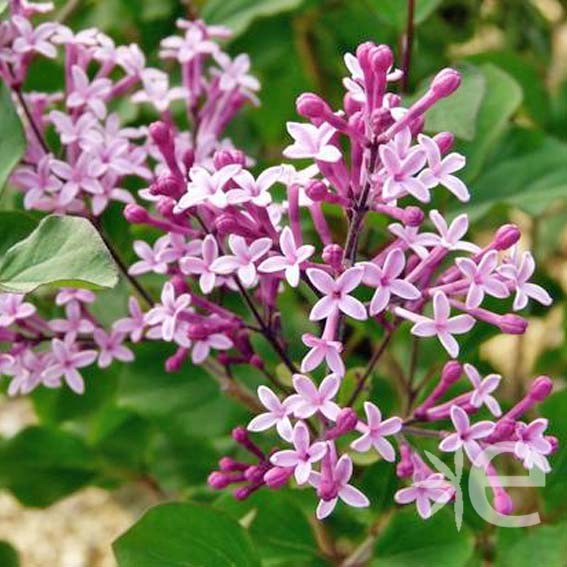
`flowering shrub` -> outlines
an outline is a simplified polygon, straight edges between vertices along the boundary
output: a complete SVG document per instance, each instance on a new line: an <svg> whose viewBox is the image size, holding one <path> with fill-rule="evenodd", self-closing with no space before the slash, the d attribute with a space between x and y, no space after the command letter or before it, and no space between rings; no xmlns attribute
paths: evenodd
<svg viewBox="0 0 567 567"><path fill-rule="evenodd" d="M511 336L525 333L528 321L519 314L531 301L550 306L551 296L533 280L534 256L519 247L520 229L511 223L500 226L483 246L468 240L469 216L444 213L448 198L464 203L475 197L459 176L467 157L453 150L454 134L444 131L431 136L424 134L425 113L459 89L461 74L450 67L437 72L422 95L409 102L391 90L403 76L389 47L366 42L345 56L344 99L339 110L313 92L301 94L295 103L299 121L287 122L290 142L282 154L292 162L253 172L254 160L225 137L226 128L245 104L257 105L260 83L251 73L248 55L229 56L220 46L231 30L199 21L178 20L178 33L161 41L160 55L166 71L149 66L138 45L118 45L96 28L77 32L54 22L34 24L32 17L47 5L13 1L10 18L1 24L0 71L25 125L26 151L9 180L22 194L25 210L88 219L130 287L127 312L113 312L112 322L96 316L97 291L79 276L68 277L54 293L26 294L8 280L0 297L0 371L8 378L10 397L43 388L67 388L80 395L94 385L83 377L89 365L104 369L135 360L137 343L156 341L173 345L174 351L161 361L168 372L190 377L192 365L203 365L225 393L248 409L252 417L232 430L232 439L244 450L236 455L231 445L207 480L211 489L231 489L236 500L245 500L257 491L276 490L288 485L314 490L319 521L332 514L337 506L368 507L374 495L358 488L356 469L379 459L391 464L401 482L393 498L400 505L416 506L420 518L429 519L436 506L456 501L456 487L437 469L420 444L422 438L432 439L438 455L463 451L470 464L492 479L493 507L501 516L513 513L514 504L486 454L497 445L527 470L551 471L549 458L559 444L546 430L548 420L525 415L552 392L548 376L535 377L521 401L503 411L497 398L502 376L480 373L458 346L480 325ZM395 336L409 332L413 346L410 375L401 378L400 407L393 413L372 381L376 367L393 346ZM23 88L37 58L64 58L64 87L58 92L32 92ZM137 227L134 262L126 263L123 245L105 230L104 217L118 202L125 222ZM284 310L284 297L298 293L307 307L300 349L289 347L288 318L301 316ZM414 380L419 349L430 348L438 340L445 358L420 383ZM362 368L349 368L349 340L362 332L372 345ZM128 126L119 115L125 102L146 107L155 117L149 125ZM376 226L387 229L377 240Z"/></svg>

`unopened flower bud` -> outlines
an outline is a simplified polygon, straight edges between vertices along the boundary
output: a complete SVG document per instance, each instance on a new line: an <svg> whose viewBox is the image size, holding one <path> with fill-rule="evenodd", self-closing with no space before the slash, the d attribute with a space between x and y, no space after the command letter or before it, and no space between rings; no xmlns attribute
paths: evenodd
<svg viewBox="0 0 567 567"><path fill-rule="evenodd" d="M163 195L171 197L177 197L181 195L185 188L179 178L170 174L164 174L166 175L159 176L151 186L150 191L153 195Z"/></svg>
<svg viewBox="0 0 567 567"><path fill-rule="evenodd" d="M422 115L414 119L409 125L410 131L413 137L415 137L422 132L425 124L425 117Z"/></svg>
<svg viewBox="0 0 567 567"><path fill-rule="evenodd" d="M210 487L216 490L221 490L225 488L231 484L231 480L229 476L219 471L213 471L208 477L207 482Z"/></svg>
<svg viewBox="0 0 567 567"><path fill-rule="evenodd" d="M504 490L500 490L495 496L493 502L493 506L496 511L500 514L505 515L509 515L513 512L514 508L514 504L512 499L508 493Z"/></svg>
<svg viewBox="0 0 567 567"><path fill-rule="evenodd" d="M462 366L459 362L455 360L451 360L446 363L443 368L441 374L441 380L447 385L451 385L459 380L461 376L462 372Z"/></svg>
<svg viewBox="0 0 567 567"><path fill-rule="evenodd" d="M156 203L155 205L156 209L161 215L165 217L169 217L174 216L173 212L176 204L176 201L170 197L162 195Z"/></svg>
<svg viewBox="0 0 567 567"><path fill-rule="evenodd" d="M233 492L233 495L235 499L241 501L245 500L251 495L254 490L252 487L248 486L242 486L244 487L240 487Z"/></svg>
<svg viewBox="0 0 567 567"><path fill-rule="evenodd" d="M503 333L515 335L519 335L524 334L526 330L528 325L528 321L521 317L517 315L513 314L508 314L500 317L498 325L499 328Z"/></svg>
<svg viewBox="0 0 567 567"><path fill-rule="evenodd" d="M160 146L169 143L171 140L171 129L169 125L161 121L157 121L149 125L149 131L152 138L156 145Z"/></svg>
<svg viewBox="0 0 567 567"><path fill-rule="evenodd" d="M337 244L329 244L323 249L322 256L323 261L333 268L338 269L342 266L343 256L344 258L344 252L341 246Z"/></svg>
<svg viewBox="0 0 567 567"><path fill-rule="evenodd" d="M425 218L425 213L421 208L414 206L409 206L404 209L403 218L403 222L406 226L411 227L416 227L420 226L423 222Z"/></svg>
<svg viewBox="0 0 567 567"><path fill-rule="evenodd" d="M351 116L352 115L360 110L362 106L362 103L358 101L353 98L350 92L346 92L343 98L343 107L347 115Z"/></svg>
<svg viewBox="0 0 567 567"><path fill-rule="evenodd" d="M431 90L440 98L446 97L452 94L461 85L461 76L459 72L451 68L445 68L436 75L431 84Z"/></svg>
<svg viewBox="0 0 567 567"><path fill-rule="evenodd" d="M294 468L274 467L265 473L264 477L264 481L269 488L274 489L278 489L284 486L288 481L293 474Z"/></svg>
<svg viewBox="0 0 567 567"><path fill-rule="evenodd" d="M540 402L546 399L551 393L553 388L553 384L550 378L543 375L538 377L531 383L529 391L529 396L534 400Z"/></svg>
<svg viewBox="0 0 567 567"><path fill-rule="evenodd" d="M358 417L355 411L351 408L343 408L337 416L335 426L327 431L326 438L328 440L335 439L354 430L358 422Z"/></svg>
<svg viewBox="0 0 567 567"><path fill-rule="evenodd" d="M323 99L317 95L312 93L303 93L296 99L296 107L298 114L307 118L313 118L315 119L323 117L327 113L331 112L331 109Z"/></svg>
<svg viewBox="0 0 567 567"><path fill-rule="evenodd" d="M123 214L125 218L129 223L136 224L142 224L148 221L149 215L147 211L141 206L137 204L132 203L127 205L124 209Z"/></svg>
<svg viewBox="0 0 567 567"><path fill-rule="evenodd" d="M265 466L252 465L247 468L244 472L245 479L253 483L262 482L265 471Z"/></svg>
<svg viewBox="0 0 567 567"><path fill-rule="evenodd" d="M506 250L510 248L516 244L521 237L521 233L519 228L513 224L507 224L500 227L497 231L494 240L494 248L497 250Z"/></svg>
<svg viewBox="0 0 567 567"><path fill-rule="evenodd" d="M372 70L376 73L380 73L385 74L392 67L394 60L393 54L391 49L386 45L380 45L373 49L370 55L370 62Z"/></svg>
<svg viewBox="0 0 567 567"><path fill-rule="evenodd" d="M193 149L189 147L183 154L182 158L182 162L187 171L189 171L193 166L195 162L195 153Z"/></svg>
<svg viewBox="0 0 567 567"><path fill-rule="evenodd" d="M440 152L444 154L451 150L454 144L455 136L450 132L440 132L433 138L439 148Z"/></svg>
<svg viewBox="0 0 567 567"><path fill-rule="evenodd" d="M235 149L227 150L217 150L213 157L213 164L216 170L221 170L224 166L236 164L244 167L246 163L246 155L240 150Z"/></svg>
<svg viewBox="0 0 567 567"><path fill-rule="evenodd" d="M386 130L393 125L395 121L389 108L381 107L375 110L372 114L371 119L371 123L372 129L375 134L380 134Z"/></svg>
<svg viewBox="0 0 567 567"><path fill-rule="evenodd" d="M318 180L311 180L308 184L306 188L306 195L311 199L316 202L322 201L328 193L328 189L326 185L322 181Z"/></svg>
<svg viewBox="0 0 567 567"><path fill-rule="evenodd" d="M251 356L248 363L256 368L260 369L264 368L264 362L262 358L256 354L255 354Z"/></svg>
<svg viewBox="0 0 567 567"><path fill-rule="evenodd" d="M221 471L239 471L244 470L248 465L244 465L244 469L243 468L243 464L237 461L230 457L222 457L219 461L219 467Z"/></svg>
<svg viewBox="0 0 567 567"><path fill-rule="evenodd" d="M545 438L551 445L551 453L555 453L558 450L559 446L559 441L557 437L549 435L546 435Z"/></svg>

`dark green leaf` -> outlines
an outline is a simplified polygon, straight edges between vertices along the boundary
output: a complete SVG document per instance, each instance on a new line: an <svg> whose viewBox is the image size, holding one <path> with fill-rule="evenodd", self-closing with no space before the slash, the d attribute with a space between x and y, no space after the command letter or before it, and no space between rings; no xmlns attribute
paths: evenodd
<svg viewBox="0 0 567 567"><path fill-rule="evenodd" d="M0 541L0 565L3 567L19 567L20 563L17 551L13 546L8 543L4 541Z"/></svg>
<svg viewBox="0 0 567 567"><path fill-rule="evenodd" d="M34 229L38 223L28 214L17 211L0 211L0 258L11 246L27 237Z"/></svg>
<svg viewBox="0 0 567 567"><path fill-rule="evenodd" d="M131 528L115 542L113 546L119 567L260 567L260 562L247 533L237 522L222 512L207 506L190 503L169 503L152 508Z"/></svg>
<svg viewBox="0 0 567 567"><path fill-rule="evenodd" d="M24 153L26 146L26 141L24 131L20 120L12 101L11 92L3 81L0 85L0 192L3 187L9 175Z"/></svg>
<svg viewBox="0 0 567 567"><path fill-rule="evenodd" d="M407 25L408 13L408 2L401 0L371 0L369 3L374 7L377 14L381 19L394 27L399 31L405 30ZM415 7L414 23L418 25L427 19L435 10L441 4L442 0L416 0Z"/></svg>

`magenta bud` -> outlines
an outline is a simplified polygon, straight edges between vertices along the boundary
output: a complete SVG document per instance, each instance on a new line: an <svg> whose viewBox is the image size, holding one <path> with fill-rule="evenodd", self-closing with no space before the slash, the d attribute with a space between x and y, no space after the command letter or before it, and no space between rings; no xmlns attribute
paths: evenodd
<svg viewBox="0 0 567 567"><path fill-rule="evenodd" d="M253 490L252 488L247 486L237 488L233 493L233 496L238 500L242 501L246 499L252 494Z"/></svg>
<svg viewBox="0 0 567 567"><path fill-rule="evenodd" d="M420 226L423 222L425 218L425 214L423 210L418 207L414 206L409 206L404 209L403 216L403 223L407 226L412 227L416 227Z"/></svg>
<svg viewBox="0 0 567 567"><path fill-rule="evenodd" d="M381 73L385 74L392 67L394 60L393 54L391 49L386 45L380 45L372 50L370 57L370 61L372 70L377 73Z"/></svg>
<svg viewBox="0 0 567 567"><path fill-rule="evenodd" d="M521 237L521 233L519 229L516 225L512 224L506 224L499 228L496 233L494 240L494 248L497 250L506 250L510 248L518 242Z"/></svg>
<svg viewBox="0 0 567 567"><path fill-rule="evenodd" d="M519 335L524 334L527 328L528 324L527 320L517 315L513 314L509 314L502 316L499 320L498 327L503 333L515 335Z"/></svg>
<svg viewBox="0 0 567 567"><path fill-rule="evenodd" d="M151 185L150 192L154 195L163 195L171 197L177 197L184 191L185 187L178 177L169 174L165 174L157 178L155 182Z"/></svg>
<svg viewBox="0 0 567 567"><path fill-rule="evenodd" d="M538 377L531 383L529 391L529 396L534 400L540 402L544 400L551 394L553 387L553 383L551 379L547 376L542 375Z"/></svg>
<svg viewBox="0 0 567 567"><path fill-rule="evenodd" d="M289 479L293 474L294 470L293 468L273 467L265 473L264 477L264 481L270 489L278 489L282 487L287 483Z"/></svg>
<svg viewBox="0 0 567 567"><path fill-rule="evenodd" d="M401 461L397 464L396 469L396 475L400 478L409 478L412 476L414 468L412 463L408 460L409 461Z"/></svg>
<svg viewBox="0 0 567 567"><path fill-rule="evenodd" d="M187 171L194 165L195 161L195 154L194 149L190 148L184 151L182 158L182 162L185 167Z"/></svg>
<svg viewBox="0 0 567 567"><path fill-rule="evenodd" d="M174 354L167 359L165 363L165 368L166 372L170 373L174 373L179 372L182 366L184 361L184 357L181 357L176 354Z"/></svg>
<svg viewBox="0 0 567 567"><path fill-rule="evenodd" d="M431 84L431 89L440 99L448 96L458 89L461 83L461 76L459 72L451 68L445 68L436 75Z"/></svg>
<svg viewBox="0 0 567 567"><path fill-rule="evenodd" d="M173 216L175 214L173 213L176 203L176 201L170 197L162 195L156 203L155 205L156 209L162 216L167 217Z"/></svg>
<svg viewBox="0 0 567 567"><path fill-rule="evenodd" d="M385 105L389 108L396 108L400 106L402 102L402 98L398 95L393 93L386 93L384 96L384 101Z"/></svg>
<svg viewBox="0 0 567 567"><path fill-rule="evenodd" d="M149 215L147 211L141 206L137 204L132 203L127 205L124 209L123 214L125 218L129 223L136 224L142 224L148 221Z"/></svg>
<svg viewBox="0 0 567 567"><path fill-rule="evenodd" d="M322 181L318 180L313 180L308 183L306 190L306 195L314 201L318 202L323 200L328 193L328 189L326 185Z"/></svg>
<svg viewBox="0 0 567 567"><path fill-rule="evenodd" d="M190 324L188 327L187 334L190 339L200 341L205 340L210 334L210 332L206 325L196 323L198 324Z"/></svg>
<svg viewBox="0 0 567 567"><path fill-rule="evenodd" d="M414 137L421 133L423 130L425 123L425 117L422 115L414 119L409 125L410 131L413 137Z"/></svg>
<svg viewBox="0 0 567 567"><path fill-rule="evenodd" d="M220 150L216 151L213 157L213 164L216 170L222 169L224 166L236 164L240 165L244 167L246 163L246 155L240 150L233 149L229 150Z"/></svg>
<svg viewBox="0 0 567 567"><path fill-rule="evenodd" d="M341 246L337 244L330 244L325 246L322 253L322 260L330 266L336 269L340 269L343 260L344 254L343 250Z"/></svg>
<svg viewBox="0 0 567 567"><path fill-rule="evenodd" d="M343 98L343 107L346 113L350 116L360 110L363 104L353 99L353 98L350 92L346 92Z"/></svg>
<svg viewBox="0 0 567 567"><path fill-rule="evenodd" d="M232 438L237 442L241 444L246 443L248 443L249 439L249 436L247 431L244 427L240 426L236 427L232 430Z"/></svg>
<svg viewBox="0 0 567 567"><path fill-rule="evenodd" d="M510 439L514 434L516 427L516 420L506 417L504 417L497 422L493 431L489 438L492 442L497 442Z"/></svg>
<svg viewBox="0 0 567 567"><path fill-rule="evenodd" d="M248 363L256 368L260 369L264 368L264 362L261 357L256 354L255 354L251 356Z"/></svg>
<svg viewBox="0 0 567 567"><path fill-rule="evenodd" d="M433 138L439 148L440 152L443 154L447 153L452 148L454 144L455 136L450 132L440 132Z"/></svg>
<svg viewBox="0 0 567 567"><path fill-rule="evenodd" d="M254 465L247 467L244 473L245 478L250 482L254 483L262 482L265 471L265 467Z"/></svg>
<svg viewBox="0 0 567 567"><path fill-rule="evenodd" d="M557 437L549 435L548 434L545 438L551 445L551 452L554 453L558 450L559 446L559 441Z"/></svg>
<svg viewBox="0 0 567 567"><path fill-rule="evenodd" d="M505 515L511 514L514 509L514 505L513 501L507 492L500 490L495 496L493 502L494 509L500 514Z"/></svg>
<svg viewBox="0 0 567 567"><path fill-rule="evenodd" d="M303 93L296 99L296 107L298 114L307 118L322 118L326 113L331 112L330 108L324 100L316 94L310 93Z"/></svg>
<svg viewBox="0 0 567 567"><path fill-rule="evenodd" d="M216 218L215 222L215 226L218 232L222 235L229 234L237 232L237 222L234 216L230 214L226 213L227 214L222 214Z"/></svg>
<svg viewBox="0 0 567 567"><path fill-rule="evenodd" d="M150 134L154 142L159 146L170 142L171 138L171 130L170 126L165 123L166 122L158 121L150 124L149 129Z"/></svg>
<svg viewBox="0 0 567 567"><path fill-rule="evenodd" d="M341 434L345 434L353 430L356 426L358 422L358 417L355 411L351 408L343 408L337 416L336 421L336 428L341 431Z"/></svg>
<svg viewBox="0 0 567 567"><path fill-rule="evenodd" d="M364 67L368 65L370 56L372 51L377 47L373 42L367 41L358 46L356 52L356 56L359 61L360 65Z"/></svg>
<svg viewBox="0 0 567 567"><path fill-rule="evenodd" d="M227 487L231 482L230 477L219 471L213 471L208 477L207 482L210 487L216 490L221 490Z"/></svg>
<svg viewBox="0 0 567 567"><path fill-rule="evenodd" d="M375 110L372 114L371 119L371 123L372 129L374 133L379 134L383 132L393 125L395 121L389 108L381 107Z"/></svg>
<svg viewBox="0 0 567 567"><path fill-rule="evenodd" d="M443 368L441 374L441 379L444 383L449 385L454 383L458 381L461 376L462 372L462 366L458 361L452 360L446 363Z"/></svg>
<svg viewBox="0 0 567 567"><path fill-rule="evenodd" d="M241 470L240 463L239 463L230 457L222 457L219 461L219 467L221 471L232 471Z"/></svg>

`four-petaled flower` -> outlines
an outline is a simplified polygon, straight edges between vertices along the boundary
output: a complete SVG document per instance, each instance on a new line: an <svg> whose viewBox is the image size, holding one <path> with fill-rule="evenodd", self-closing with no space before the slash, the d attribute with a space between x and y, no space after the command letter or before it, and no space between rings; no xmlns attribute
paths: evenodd
<svg viewBox="0 0 567 567"><path fill-rule="evenodd" d="M258 396L261 402L268 411L260 414L253 418L248 426L248 430L257 432L267 430L275 425L278 433L283 439L289 442L292 438L292 425L289 417L292 413L292 408L293 400L287 399L282 401L267 387L262 385L258 387Z"/></svg>
<svg viewBox="0 0 567 567"><path fill-rule="evenodd" d="M293 378L293 384L297 393L289 396L288 400L291 408L295 416L300 419L306 419L317 413L320 413L327 418L334 421L340 411L339 406L332 400L338 392L340 385L340 380L335 374L331 374L324 378L318 388L310 379L305 376L297 373Z"/></svg>
<svg viewBox="0 0 567 567"><path fill-rule="evenodd" d="M544 418L539 418L528 424L521 422L517 423L516 432L518 439L514 446L514 452L517 457L522 460L525 468L529 470L535 467L546 473L550 472L551 468L546 456L552 452L552 444L545 438L543 434L546 429L548 424L548 420Z"/></svg>
<svg viewBox="0 0 567 567"><path fill-rule="evenodd" d="M287 122L287 129L290 135L294 138L295 142L283 150L283 156L293 159L297 159L310 158L325 162L336 162L342 159L342 154L338 147L330 143L336 131L333 127L326 123L318 127L311 124L307 124L292 122Z"/></svg>
<svg viewBox="0 0 567 567"><path fill-rule="evenodd" d="M288 282L292 287L297 287L300 279L301 265L315 252L315 247L311 245L303 245L298 247L292 232L290 228L286 226L282 231L279 240L280 248L284 255L272 256L264 260L258 267L259 272L271 273L283 271Z"/></svg>
<svg viewBox="0 0 567 567"><path fill-rule="evenodd" d="M474 391L471 397L471 403L474 407L479 408L485 404L494 417L500 417L502 413L499 403L491 394L498 388L501 380L501 376L496 374L489 374L483 380L475 367L469 364L464 364L464 370L474 388Z"/></svg>
<svg viewBox="0 0 567 567"><path fill-rule="evenodd" d="M72 109L80 108L85 106L90 109L97 118L101 119L105 117L106 111L105 99L110 95L112 84L109 78L98 78L90 82L86 73L82 68L77 65L73 65L71 72L72 80L72 88L67 100L67 106Z"/></svg>
<svg viewBox="0 0 567 567"><path fill-rule="evenodd" d="M411 486L397 491L394 497L397 504L408 504L412 502L416 502L417 511L423 519L428 519L432 513L432 509L431 502L439 504L445 504L450 501L455 492L454 488L445 478L441 473L432 473L428 475L422 474L414 475L413 482Z"/></svg>
<svg viewBox="0 0 567 567"><path fill-rule="evenodd" d="M167 262L165 261L164 254L167 250L169 242L168 237L161 237L155 242L153 247L144 241L140 240L135 241L133 245L134 250L141 260L134 263L128 270L130 275L138 275L150 272L154 272L160 274L165 274L167 271Z"/></svg>
<svg viewBox="0 0 567 567"><path fill-rule="evenodd" d="M279 451L273 454L270 459L271 463L279 467L294 468L294 473L297 483L301 485L307 482L312 472L312 465L323 458L327 450L327 444L321 441L311 444L309 432L307 426L302 421L298 421L294 427L292 437L293 449Z"/></svg>
<svg viewBox="0 0 567 567"><path fill-rule="evenodd" d="M94 328L94 324L88 319L84 315L81 305L78 301L71 301L65 307L66 319L56 319L51 321L49 325L52 329L60 333L63 333L71 339L74 340L78 334L87 334L93 332Z"/></svg>
<svg viewBox="0 0 567 567"><path fill-rule="evenodd" d="M345 373L345 365L340 355L343 349L343 344L339 341L320 338L306 332L302 337L303 343L311 349L304 357L301 364L301 372L310 372L320 365L324 360L331 371L339 377L343 377Z"/></svg>
<svg viewBox="0 0 567 567"><path fill-rule="evenodd" d="M409 194L423 202L429 202L430 198L429 192L425 185L414 175L423 168L426 159L424 153L420 151L415 151L408 154L405 158L401 158L391 145L381 145L379 151L380 157L384 167L384 179L382 193L385 200L389 201L394 200Z"/></svg>
<svg viewBox="0 0 567 567"><path fill-rule="evenodd" d="M218 350L227 350L233 347L232 339L221 333L210 333L207 337L194 341L193 348L191 354L191 359L194 364L200 364L209 356L211 348Z"/></svg>
<svg viewBox="0 0 567 567"><path fill-rule="evenodd" d="M116 321L113 325L113 329L121 333L129 334L132 341L135 343L141 340L145 327L145 316L136 298L132 296L129 300L129 309L130 317L123 318Z"/></svg>
<svg viewBox="0 0 567 567"><path fill-rule="evenodd" d="M161 334L164 340L169 342L173 340L180 315L187 310L191 302L191 298L189 294L182 294L176 298L174 286L168 281L164 286L161 295L161 303L151 309L145 316L145 322L149 325L161 325Z"/></svg>
<svg viewBox="0 0 567 567"><path fill-rule="evenodd" d="M132 351L123 344L126 334L115 330L107 333L102 329L95 329L93 335L94 340L99 348L98 365L101 368L107 368L111 364L113 360L118 360L124 362L130 362L135 359Z"/></svg>
<svg viewBox="0 0 567 567"><path fill-rule="evenodd" d="M7 293L5 294L0 294L0 327L7 327L19 320L23 320L31 316L36 312L36 308L30 303L24 302L24 295L18 294Z"/></svg>
<svg viewBox="0 0 567 567"><path fill-rule="evenodd" d="M435 245L444 247L448 250L461 250L476 253L480 251L479 247L469 242L460 240L467 232L469 223L467 215L463 214L457 216L449 226L440 213L436 210L432 210L429 215L431 220L439 232L439 236L434 233L423 233L432 239Z"/></svg>
<svg viewBox="0 0 567 567"><path fill-rule="evenodd" d="M212 269L212 264L218 257L218 246L215 238L211 235L207 235L203 241L201 250L202 258L191 256L186 256L180 259L179 266L184 274L195 274L199 275L199 283L201 290L204 294L210 294L216 284L217 274Z"/></svg>
<svg viewBox="0 0 567 567"><path fill-rule="evenodd" d="M249 202L259 207L265 207L272 202L272 197L269 190L280 178L282 174L282 170L281 165L264 170L256 180L248 170L242 170L234 176L234 181L238 184L240 188L230 190L227 194L228 203L232 205L248 203Z"/></svg>

